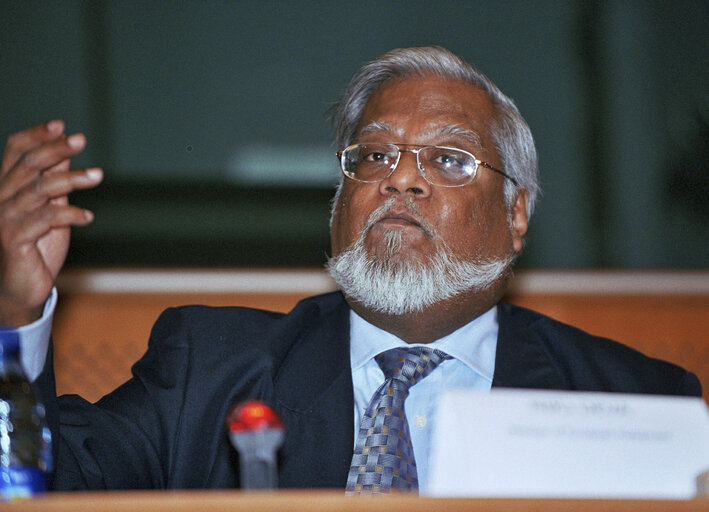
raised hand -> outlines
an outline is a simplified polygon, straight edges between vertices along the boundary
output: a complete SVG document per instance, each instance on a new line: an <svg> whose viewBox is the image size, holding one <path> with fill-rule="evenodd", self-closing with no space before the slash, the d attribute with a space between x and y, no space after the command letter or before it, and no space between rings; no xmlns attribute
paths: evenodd
<svg viewBox="0 0 709 512"><path fill-rule="evenodd" d="M74 190L91 188L103 181L102 169L70 170L70 158L84 150L87 141L82 134L66 135L63 121L52 121L17 133L9 137L0 168L0 325L16 327L32 322L41 316L42 309L69 250L70 226L86 225L94 219L91 212L69 204L68 194Z"/></svg>

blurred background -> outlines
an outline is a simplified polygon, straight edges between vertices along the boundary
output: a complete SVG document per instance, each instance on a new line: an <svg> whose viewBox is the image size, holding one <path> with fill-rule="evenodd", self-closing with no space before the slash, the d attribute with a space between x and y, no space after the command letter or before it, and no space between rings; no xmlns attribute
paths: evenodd
<svg viewBox="0 0 709 512"><path fill-rule="evenodd" d="M536 135L543 192L519 266L541 268L706 268L709 260L709 4L704 0L648 1L429 1L155 1L0 1L0 137L49 119L64 118L70 132L85 132L89 141L85 152L73 165L99 165L106 170L106 181L98 190L75 193L72 201L97 213L93 226L75 230L68 266L273 266L321 266L329 252L328 205L339 173L327 114L360 64L392 48L435 44L445 46L482 70L515 101Z"/></svg>

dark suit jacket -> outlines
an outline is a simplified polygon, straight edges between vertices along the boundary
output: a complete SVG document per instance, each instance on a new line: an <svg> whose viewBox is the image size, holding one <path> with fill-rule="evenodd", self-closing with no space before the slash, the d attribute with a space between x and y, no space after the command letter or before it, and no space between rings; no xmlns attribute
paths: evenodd
<svg viewBox="0 0 709 512"><path fill-rule="evenodd" d="M230 447L223 422L230 407L246 399L260 399L274 406L286 425L286 437L279 459L279 487L344 487L352 455L354 403L349 355L349 308L339 292L304 300L288 315L243 308L209 308L195 306L166 310L154 326L146 354L133 368L133 378L93 406L76 396L65 396L48 405L53 421L58 404L61 434L54 434L58 452L54 488L230 488L240 486L235 451ZM646 357L623 345L593 336L528 310L501 303L498 308L500 326L493 386L550 389L701 395L700 384L695 376L674 365ZM45 396L52 391L51 370L43 378Z"/></svg>

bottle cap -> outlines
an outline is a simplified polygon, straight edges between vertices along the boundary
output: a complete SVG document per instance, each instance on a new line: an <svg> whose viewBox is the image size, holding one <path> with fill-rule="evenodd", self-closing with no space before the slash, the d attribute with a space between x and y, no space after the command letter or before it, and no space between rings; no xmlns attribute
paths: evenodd
<svg viewBox="0 0 709 512"><path fill-rule="evenodd" d="M13 329L4 327L0 327L0 357L5 357L12 356L17 357L19 354L19 335L17 331Z"/></svg>

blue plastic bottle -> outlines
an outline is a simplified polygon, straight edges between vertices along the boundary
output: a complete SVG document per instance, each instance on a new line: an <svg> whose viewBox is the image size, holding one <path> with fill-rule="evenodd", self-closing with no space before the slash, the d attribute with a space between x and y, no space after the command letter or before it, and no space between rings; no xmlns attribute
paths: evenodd
<svg viewBox="0 0 709 512"><path fill-rule="evenodd" d="M46 490L46 475L51 469L51 435L46 423L44 406L39 402L20 364L18 334L13 331L0 329L0 501L6 502L28 497Z"/></svg>

